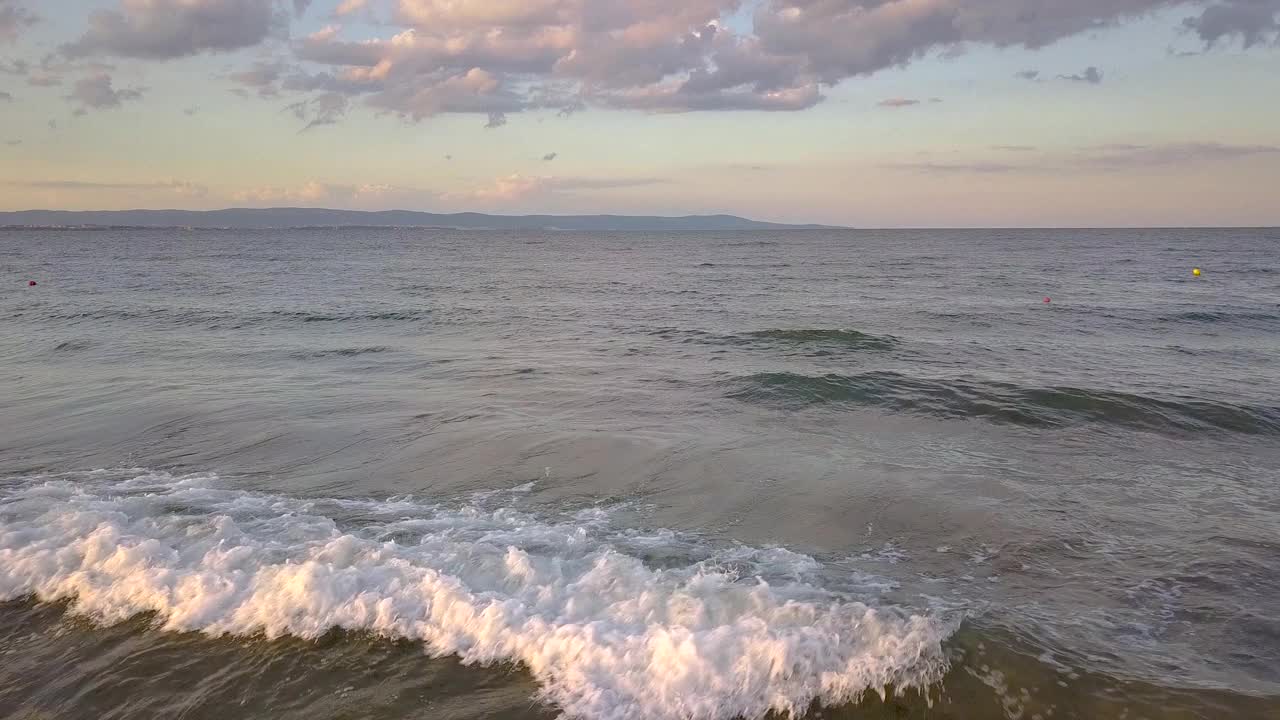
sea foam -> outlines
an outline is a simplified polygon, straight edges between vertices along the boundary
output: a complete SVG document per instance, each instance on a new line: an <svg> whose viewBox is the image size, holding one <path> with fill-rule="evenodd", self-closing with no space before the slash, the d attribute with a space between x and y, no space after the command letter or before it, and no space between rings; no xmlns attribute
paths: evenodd
<svg viewBox="0 0 1280 720"><path fill-rule="evenodd" d="M815 701L828 705L856 700L868 691L928 687L947 670L941 645L954 624L937 617L866 605L813 581L816 560L787 550L699 545L670 532L641 534L612 528L606 511L590 510L553 520L477 503L443 506L412 501L310 500L234 489L213 475L100 472L12 479L0 481L0 599L67 600L71 611L106 624L153 612L156 627L171 631L315 638L334 628L421 641L433 655L453 654L469 663L519 663L539 681L544 698L570 717L607 720L756 718L770 711L801 714Z"/></svg>

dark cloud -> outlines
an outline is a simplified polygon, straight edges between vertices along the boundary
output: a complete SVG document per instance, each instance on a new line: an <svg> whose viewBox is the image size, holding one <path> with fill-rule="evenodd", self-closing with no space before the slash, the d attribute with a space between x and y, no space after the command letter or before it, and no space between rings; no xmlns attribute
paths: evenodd
<svg viewBox="0 0 1280 720"><path fill-rule="evenodd" d="M1103 74L1097 67L1091 66L1080 73L1069 75L1058 75L1059 79L1067 80L1067 81L1097 85L1103 81Z"/></svg>
<svg viewBox="0 0 1280 720"><path fill-rule="evenodd" d="M1038 81L1041 73L1037 70L1025 70L1015 73L1015 77L1029 81Z"/></svg>
<svg viewBox="0 0 1280 720"><path fill-rule="evenodd" d="M489 111L487 121L484 127L488 129L493 129L501 127L507 124L508 120L505 112L497 111Z"/></svg>
<svg viewBox="0 0 1280 720"><path fill-rule="evenodd" d="M332 126L347 116L348 101L347 96L334 92L327 92L321 95L289 105L285 110L290 110L293 115L307 124L302 128L302 132L319 127Z"/></svg>
<svg viewBox="0 0 1280 720"><path fill-rule="evenodd" d="M558 157L558 153L552 152L544 155L541 159L545 162L553 161Z"/></svg>
<svg viewBox="0 0 1280 720"><path fill-rule="evenodd" d="M1231 0L1206 8L1200 15L1187 18L1184 22L1184 26L1195 33L1209 46L1238 37L1246 48L1269 41L1274 42L1280 39L1280 0Z"/></svg>
<svg viewBox="0 0 1280 720"><path fill-rule="evenodd" d="M20 59L9 61L0 61L0 73L19 76L26 76L30 71L30 65L27 61Z"/></svg>
<svg viewBox="0 0 1280 720"><path fill-rule="evenodd" d="M349 102L347 97L339 93L324 93L314 98L298 102L287 107L298 119L306 122L303 132L319 127L335 124L344 118L348 110Z"/></svg>
<svg viewBox="0 0 1280 720"><path fill-rule="evenodd" d="M22 30L38 22L39 18L24 6L15 0L0 0L0 43L7 43L15 41L19 36Z"/></svg>
<svg viewBox="0 0 1280 720"><path fill-rule="evenodd" d="M111 76L103 73L85 77L76 82L72 91L66 98L80 105L76 114L83 114L91 110L100 110L117 108L127 102L141 100L146 88L115 88Z"/></svg>
<svg viewBox="0 0 1280 720"><path fill-rule="evenodd" d="M89 28L79 39L62 48L67 55L74 57L98 54L150 59L170 59L210 52L227 52L257 45L269 36L283 21L280 0L121 0L120 9L96 10L89 15Z"/></svg>
<svg viewBox="0 0 1280 720"><path fill-rule="evenodd" d="M901 108L919 105L921 101L914 99L896 97L883 100L877 103L879 107L888 108Z"/></svg>

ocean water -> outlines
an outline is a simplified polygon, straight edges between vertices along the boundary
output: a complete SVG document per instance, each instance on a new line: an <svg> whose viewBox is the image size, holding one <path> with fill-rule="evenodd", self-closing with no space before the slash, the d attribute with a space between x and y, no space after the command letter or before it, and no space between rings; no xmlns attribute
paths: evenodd
<svg viewBox="0 0 1280 720"><path fill-rule="evenodd" d="M1280 718L1280 230L765 232L672 235L335 229L279 231L3 231L0 243L0 718L352 718L670 720L757 718Z"/></svg>

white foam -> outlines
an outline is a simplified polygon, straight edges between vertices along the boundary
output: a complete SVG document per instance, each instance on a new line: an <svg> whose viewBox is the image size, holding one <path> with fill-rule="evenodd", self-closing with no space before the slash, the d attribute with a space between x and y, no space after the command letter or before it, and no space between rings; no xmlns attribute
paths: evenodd
<svg viewBox="0 0 1280 720"><path fill-rule="evenodd" d="M937 618L863 604L813 583L814 559L784 550L694 548L673 533L630 533L609 529L607 513L595 511L552 522L507 509L432 506L412 501L305 500L225 488L214 475L183 476L133 471L126 477L104 473L0 480L0 599L70 600L72 611L108 623L151 611L162 629L220 634L317 637L334 627L423 641L433 654L453 654L471 663L520 662L540 682L545 698L571 717L605 720L756 718L771 710L801 714L814 701L837 705L889 686L922 688L939 680L947 667L941 644L953 626Z"/></svg>

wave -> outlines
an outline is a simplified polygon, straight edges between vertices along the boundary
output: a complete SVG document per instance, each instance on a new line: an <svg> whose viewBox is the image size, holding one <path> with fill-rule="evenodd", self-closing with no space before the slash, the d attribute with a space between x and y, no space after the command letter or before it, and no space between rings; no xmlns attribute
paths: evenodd
<svg viewBox="0 0 1280 720"><path fill-rule="evenodd" d="M838 329L773 329L740 333L716 333L708 331L670 327L652 329L649 335L669 340L678 340L683 343L695 343L708 345L801 350L817 355L828 355L835 351L888 351L897 348L901 341L893 336L869 334L854 330Z"/></svg>
<svg viewBox="0 0 1280 720"><path fill-rule="evenodd" d="M947 418L980 418L995 422L1034 427L1051 427L1083 422L1094 422L1164 432L1217 430L1253 434L1280 434L1280 407L1242 405L1191 398L1165 399L1121 392L1067 387L1026 388L1015 384L965 379L923 379L884 370L849 376L833 374L815 376L785 372L755 374L731 380L730 398L792 407L822 404L871 406Z"/></svg>
<svg viewBox="0 0 1280 720"><path fill-rule="evenodd" d="M665 531L648 534L611 528L607 511L592 509L551 521L474 500L456 507L422 504L406 498L381 501L294 498L226 488L214 474L180 475L137 470L0 479L0 600L68 601L68 611L110 624L148 613L160 629L221 635L316 638L335 628L423 642L435 655L453 654L468 663L520 663L540 682L543 698L574 718L629 720L751 718L772 712L801 714L814 702L831 705L855 701L869 690L924 688L941 680L949 665L941 647L956 623L891 607L874 607L821 586L814 559L778 548L715 547Z"/></svg>
<svg viewBox="0 0 1280 720"><path fill-rule="evenodd" d="M90 341L82 339L63 341L53 348L54 352L74 352L90 348L93 345Z"/></svg>
<svg viewBox="0 0 1280 720"><path fill-rule="evenodd" d="M320 359L338 357L354 357L369 354L379 354L392 351L392 347L384 346L368 346L364 347L353 347L318 350L294 354L298 359Z"/></svg>
<svg viewBox="0 0 1280 720"><path fill-rule="evenodd" d="M896 337L874 335L853 330L835 329L775 329L749 333L748 336L756 339L795 344L833 345L851 349L874 350L891 350L898 346L900 341Z"/></svg>

